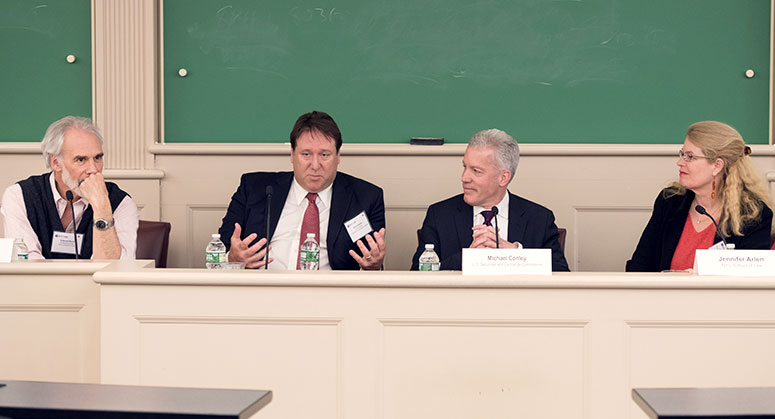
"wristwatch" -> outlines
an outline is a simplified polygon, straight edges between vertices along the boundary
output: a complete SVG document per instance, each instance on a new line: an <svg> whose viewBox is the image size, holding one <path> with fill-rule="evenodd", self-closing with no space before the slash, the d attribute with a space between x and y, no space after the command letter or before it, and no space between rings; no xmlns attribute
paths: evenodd
<svg viewBox="0 0 775 419"><path fill-rule="evenodd" d="M114 220L113 220L98 219L94 221L94 225L98 230L103 231L107 230L108 229L114 225Z"/></svg>

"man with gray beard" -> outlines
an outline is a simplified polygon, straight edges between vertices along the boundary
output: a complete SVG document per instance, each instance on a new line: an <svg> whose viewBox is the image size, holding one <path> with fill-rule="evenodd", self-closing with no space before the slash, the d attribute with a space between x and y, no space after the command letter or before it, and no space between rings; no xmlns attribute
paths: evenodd
<svg viewBox="0 0 775 419"><path fill-rule="evenodd" d="M48 128L41 145L44 159L51 172L21 180L5 190L0 211L4 217L4 236L10 238L23 238L29 252L29 258L64 259L75 259L75 247L72 241L74 232L78 235L78 259L135 259L138 218L138 208L129 195L112 182L105 182L103 175L103 141L100 132L90 119L72 116L67 116L55 122ZM68 201L68 193L72 194L72 206Z"/></svg>

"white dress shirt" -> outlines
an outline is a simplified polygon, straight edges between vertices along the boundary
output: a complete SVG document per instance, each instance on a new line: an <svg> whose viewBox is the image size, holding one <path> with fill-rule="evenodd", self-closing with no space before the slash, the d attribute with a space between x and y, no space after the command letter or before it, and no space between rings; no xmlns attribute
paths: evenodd
<svg viewBox="0 0 775 419"><path fill-rule="evenodd" d="M297 265L302 221L310 200L306 199L307 192L294 178L279 219L270 243L272 248L269 256L273 260L269 265L268 270L295 270ZM316 201L319 211L320 237L315 237L320 246L319 270L330 270L327 248L327 233L330 215L332 192L332 184L325 189L319 192Z"/></svg>
<svg viewBox="0 0 775 419"><path fill-rule="evenodd" d="M9 238L23 238L28 250L28 259L43 259L40 242L27 217L27 212L21 187L17 182L6 189L3 195L0 210L4 218L4 237ZM139 215L137 206L127 194L113 213L114 224L121 247L121 259L135 259L136 249L136 241ZM74 220L65 228L67 232L73 232L75 226L79 224L88 205L88 201L84 198L80 198L73 202ZM49 176L49 181L57 210L60 220L69 202L60 195L56 187L55 178L53 172Z"/></svg>
<svg viewBox="0 0 775 419"><path fill-rule="evenodd" d="M498 220L498 229L500 240L508 240L508 227L509 219L508 221L509 207L509 194L507 190L503 199L496 205L498 209L497 222ZM475 226L484 224L484 217L480 212L487 210L491 210L491 208L486 208L479 206L473 206L473 225ZM494 228L495 225L495 220L493 219L491 223Z"/></svg>

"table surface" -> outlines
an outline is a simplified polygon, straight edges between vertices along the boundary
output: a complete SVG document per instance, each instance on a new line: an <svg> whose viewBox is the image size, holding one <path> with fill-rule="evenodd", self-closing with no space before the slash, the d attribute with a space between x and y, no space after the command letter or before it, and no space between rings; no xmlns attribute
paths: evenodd
<svg viewBox="0 0 775 419"><path fill-rule="evenodd" d="M775 418L775 387L757 387L755 388L673 388L651 389L633 389L632 396L638 405L653 419L667 419L690 418L694 419L709 418L728 418L743 417L748 419L761 418Z"/></svg>
<svg viewBox="0 0 775 419"><path fill-rule="evenodd" d="M60 417L107 418L249 418L272 400L272 391L130 386L16 381L0 380L5 386L0 387L0 416L8 416L16 418Z"/></svg>

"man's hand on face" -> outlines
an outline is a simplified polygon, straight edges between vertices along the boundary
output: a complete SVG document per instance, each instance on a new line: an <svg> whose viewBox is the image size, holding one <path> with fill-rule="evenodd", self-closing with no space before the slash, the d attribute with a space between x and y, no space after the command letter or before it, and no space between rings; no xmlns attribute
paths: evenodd
<svg viewBox="0 0 775 419"><path fill-rule="evenodd" d="M230 239L231 246L228 257L229 261L233 261L244 262L246 268L257 268L262 267L266 264L264 260L268 249L271 249L271 246L266 246L267 241L264 237L251 246L250 243L257 238L257 233L252 233L243 240L241 238L241 227L239 223L235 223L234 231ZM270 256L269 263L273 260Z"/></svg>
<svg viewBox="0 0 775 419"><path fill-rule="evenodd" d="M472 228L473 232L473 239L472 244L468 247L473 248L496 248L496 232L494 226L477 225ZM501 248L520 248L521 246L518 242L512 243L500 237L498 243Z"/></svg>
<svg viewBox="0 0 775 419"><path fill-rule="evenodd" d="M350 255L360 265L361 269L368 270L379 270L382 266L386 252L385 239L385 227L376 232L372 233L357 241L357 244L361 252L361 256L353 250L349 251Z"/></svg>
<svg viewBox="0 0 775 419"><path fill-rule="evenodd" d="M93 173L81 181L79 187L80 195L88 201L90 205L96 209L99 208L110 208L110 204L107 190L102 173Z"/></svg>

